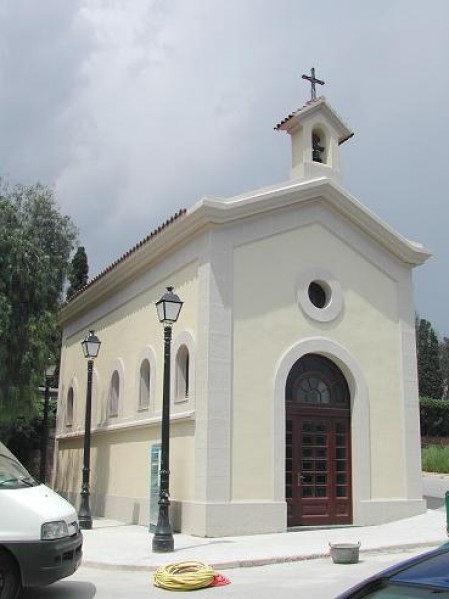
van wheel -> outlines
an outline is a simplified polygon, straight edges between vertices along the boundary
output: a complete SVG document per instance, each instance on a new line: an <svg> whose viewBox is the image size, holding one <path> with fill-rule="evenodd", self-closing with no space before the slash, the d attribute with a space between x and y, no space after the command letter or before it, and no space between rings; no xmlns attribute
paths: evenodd
<svg viewBox="0 0 449 599"><path fill-rule="evenodd" d="M0 550L0 599L16 599L21 588L20 572L14 560L6 553Z"/></svg>

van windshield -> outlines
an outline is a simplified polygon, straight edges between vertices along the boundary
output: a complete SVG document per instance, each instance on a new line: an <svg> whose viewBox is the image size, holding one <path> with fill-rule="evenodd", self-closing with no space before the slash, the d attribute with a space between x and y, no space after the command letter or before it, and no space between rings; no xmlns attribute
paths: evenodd
<svg viewBox="0 0 449 599"><path fill-rule="evenodd" d="M0 442L0 490L5 489L21 488L26 487L35 486L39 484L28 472L8 449Z"/></svg>

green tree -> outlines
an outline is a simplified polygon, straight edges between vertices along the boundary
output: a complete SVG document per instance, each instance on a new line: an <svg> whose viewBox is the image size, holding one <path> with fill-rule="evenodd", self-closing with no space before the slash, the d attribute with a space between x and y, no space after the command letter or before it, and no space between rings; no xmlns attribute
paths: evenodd
<svg viewBox="0 0 449 599"><path fill-rule="evenodd" d="M420 397L427 397L437 399L441 399L443 391L443 380L440 363L440 352L438 338L430 322L424 319L416 319L416 326L417 352L419 393Z"/></svg>
<svg viewBox="0 0 449 599"><path fill-rule="evenodd" d="M45 365L48 357L60 343L56 316L60 303L70 255L77 237L77 231L70 218L61 214L57 206L53 189L42 184L9 186L0 181L0 426L6 427L16 420L27 421L33 418L37 408L38 386L42 384Z"/></svg>
<svg viewBox="0 0 449 599"><path fill-rule="evenodd" d="M68 275L69 285L66 296L68 300L76 292L86 285L88 281L88 273L89 271L87 255L83 246L79 246L72 260Z"/></svg>
<svg viewBox="0 0 449 599"><path fill-rule="evenodd" d="M449 338L444 337L442 342L440 344L440 365L442 374L443 382L443 399L449 399Z"/></svg>

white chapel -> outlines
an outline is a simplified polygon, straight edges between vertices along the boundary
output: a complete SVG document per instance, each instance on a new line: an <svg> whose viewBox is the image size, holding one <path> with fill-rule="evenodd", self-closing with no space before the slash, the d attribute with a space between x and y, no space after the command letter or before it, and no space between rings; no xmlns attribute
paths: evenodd
<svg viewBox="0 0 449 599"><path fill-rule="evenodd" d="M275 127L291 137L292 161L290 180L227 199L205 198L177 214L98 275L63 307L60 316L63 332L58 405L54 487L78 506L81 487L87 373L80 342L92 328L101 341L101 350L94 363L91 433L91 505L93 514L152 526L157 512L163 376L163 331L154 305L171 285L184 303L173 333L171 357L170 482L171 517L175 531L206 537L285 531L289 527L344 524L369 525L411 516L425 511L421 485L420 442L412 270L431 256L428 250L395 232L342 187L339 160L340 145L354 135L324 97L313 98Z"/></svg>

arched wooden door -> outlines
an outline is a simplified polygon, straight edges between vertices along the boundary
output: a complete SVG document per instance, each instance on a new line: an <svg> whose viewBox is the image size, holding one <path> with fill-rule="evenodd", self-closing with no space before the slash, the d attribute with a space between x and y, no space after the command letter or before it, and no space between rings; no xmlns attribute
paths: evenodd
<svg viewBox="0 0 449 599"><path fill-rule="evenodd" d="M351 442L350 409L350 397L347 382L342 372L331 360L316 354L307 354L295 363L290 372L286 384L286 496L289 527L296 526L327 525L352 523Z"/></svg>

